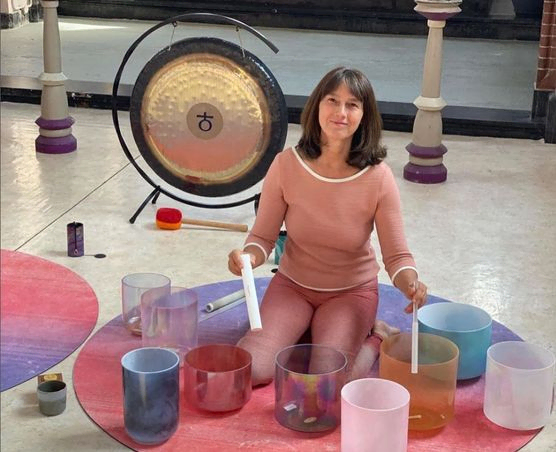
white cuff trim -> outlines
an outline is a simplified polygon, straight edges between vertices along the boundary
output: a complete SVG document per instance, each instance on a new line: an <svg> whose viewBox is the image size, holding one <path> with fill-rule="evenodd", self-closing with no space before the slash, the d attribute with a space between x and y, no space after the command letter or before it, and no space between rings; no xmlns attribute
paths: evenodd
<svg viewBox="0 0 556 452"><path fill-rule="evenodd" d="M245 248L248 246L255 246L259 248L262 251L265 258L264 262L266 262L268 259L268 255L265 249L259 244L255 242L249 242L244 245L243 249L245 252Z"/></svg>
<svg viewBox="0 0 556 452"><path fill-rule="evenodd" d="M417 279L419 276L418 272L416 268L412 266L404 266L400 268L392 275L391 280L393 285L395 286L395 279L399 273L403 270L407 269L411 269L415 271L417 274Z"/></svg>

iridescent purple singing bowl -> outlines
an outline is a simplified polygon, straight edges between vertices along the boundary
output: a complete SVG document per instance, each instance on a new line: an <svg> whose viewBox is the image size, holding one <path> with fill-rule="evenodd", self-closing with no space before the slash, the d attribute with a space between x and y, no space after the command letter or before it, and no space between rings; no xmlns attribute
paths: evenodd
<svg viewBox="0 0 556 452"><path fill-rule="evenodd" d="M344 354L330 347L311 344L298 344L284 349L276 355L275 396L275 418L283 426L297 431L308 432L321 432L334 429L339 424L341 403L340 392L345 382L347 361Z"/></svg>
<svg viewBox="0 0 556 452"><path fill-rule="evenodd" d="M192 407L213 412L224 412L238 409L244 406L249 400L251 396L251 365L252 359L250 353L239 347L226 344L212 344L194 348L185 355L184 362L184 391L186 400Z"/></svg>

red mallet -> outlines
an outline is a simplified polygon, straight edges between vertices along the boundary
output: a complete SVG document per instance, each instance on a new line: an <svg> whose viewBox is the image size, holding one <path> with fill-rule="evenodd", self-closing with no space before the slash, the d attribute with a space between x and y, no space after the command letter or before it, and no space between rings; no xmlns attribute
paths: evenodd
<svg viewBox="0 0 556 452"><path fill-rule="evenodd" d="M187 219L182 217L182 213L179 209L171 208L158 208L156 215L156 226L161 229L173 230L180 229L182 224L203 226L226 229L243 232L247 232L249 227L245 224L238 224L204 220Z"/></svg>

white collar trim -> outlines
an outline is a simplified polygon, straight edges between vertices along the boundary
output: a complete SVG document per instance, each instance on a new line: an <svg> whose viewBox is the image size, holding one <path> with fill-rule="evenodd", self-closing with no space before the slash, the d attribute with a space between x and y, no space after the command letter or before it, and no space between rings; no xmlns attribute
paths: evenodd
<svg viewBox="0 0 556 452"><path fill-rule="evenodd" d="M370 166L368 166L351 176L343 178L331 178L325 177L320 175L310 168L304 160L303 160L294 147L292 147L292 150L297 159L304 169L314 177L320 180L327 182L337 183L346 182L355 179L363 174L369 170Z"/></svg>

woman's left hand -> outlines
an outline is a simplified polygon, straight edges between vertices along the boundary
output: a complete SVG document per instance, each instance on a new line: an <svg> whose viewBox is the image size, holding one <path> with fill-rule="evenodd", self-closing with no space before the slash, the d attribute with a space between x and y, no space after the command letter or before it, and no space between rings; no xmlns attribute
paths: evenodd
<svg viewBox="0 0 556 452"><path fill-rule="evenodd" d="M412 313L415 305L418 309L425 304L427 299L427 286L423 283L416 279L408 285L405 294L407 298L411 301L404 310L407 313Z"/></svg>
<svg viewBox="0 0 556 452"><path fill-rule="evenodd" d="M393 282L395 286L412 302L406 306L404 310L407 313L412 313L414 304L418 308L422 306L426 303L427 295L427 287L425 284L418 280L418 274L414 269L408 268L400 271Z"/></svg>

